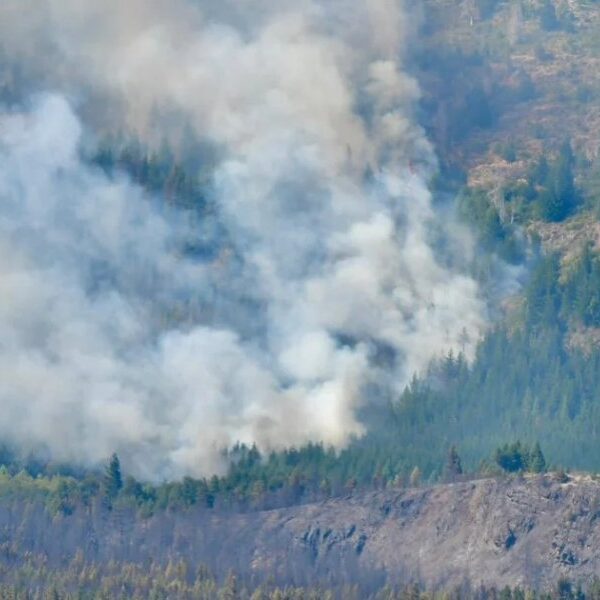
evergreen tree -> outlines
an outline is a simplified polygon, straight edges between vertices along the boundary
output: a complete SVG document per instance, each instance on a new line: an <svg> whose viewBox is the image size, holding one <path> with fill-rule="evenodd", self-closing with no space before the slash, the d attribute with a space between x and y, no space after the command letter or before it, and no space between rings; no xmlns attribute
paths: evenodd
<svg viewBox="0 0 600 600"><path fill-rule="evenodd" d="M588 243L584 247L581 257L578 262L577 268L572 274L567 283L565 291L565 307L571 314L565 313L564 317L573 316L584 325L594 327L600 326L600 262L593 252L592 244Z"/></svg>
<svg viewBox="0 0 600 600"><path fill-rule="evenodd" d="M526 320L528 325L542 325L556 323L558 312L560 308L561 295L559 288L560 264L558 255L552 254L543 258L538 267L534 272L526 289Z"/></svg>
<svg viewBox="0 0 600 600"><path fill-rule="evenodd" d="M570 144L566 141L561 147L559 155L557 159L550 169L543 184L544 188L539 197L539 203L541 216L545 221L556 222L562 221L572 213L577 203L577 195L574 182L573 168L574 164L574 157Z"/></svg>
<svg viewBox="0 0 600 600"><path fill-rule="evenodd" d="M541 449L540 445L537 441L531 451L529 456L528 467L528 471L535 473L542 473L546 471L546 461Z"/></svg>
<svg viewBox="0 0 600 600"><path fill-rule="evenodd" d="M514 473L525 470L528 462L528 456L520 441L518 441L512 444L507 444L499 448L495 451L494 458L495 462L505 471L512 473Z"/></svg>
<svg viewBox="0 0 600 600"><path fill-rule="evenodd" d="M120 464L120 460L115 452L111 457L106 468L103 482L105 493L109 498L115 498L123 487L123 483Z"/></svg>
<svg viewBox="0 0 600 600"><path fill-rule="evenodd" d="M446 475L449 480L454 480L458 477L463 474L462 462L455 446L453 445L450 449L448 453L446 468Z"/></svg>

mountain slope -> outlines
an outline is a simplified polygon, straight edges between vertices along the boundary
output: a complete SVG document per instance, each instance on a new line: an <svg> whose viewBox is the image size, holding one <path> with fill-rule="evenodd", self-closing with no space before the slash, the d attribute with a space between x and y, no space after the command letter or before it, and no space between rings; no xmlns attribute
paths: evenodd
<svg viewBox="0 0 600 600"><path fill-rule="evenodd" d="M200 562L224 576L230 568L256 581L271 578L297 583L321 581L337 584L353 582L378 585L386 580L394 582L417 581L430 587L451 587L469 580L471 585L517 585L540 588L549 587L562 577L587 583L600 569L600 557L596 550L600 542L600 483L588 476L572 477L563 482L555 474L524 479L482 480L449 484L422 489L379 491L324 502L270 511L229 515L192 511L162 512L143 520L127 511L107 508L99 504L86 508L81 507L68 517L53 517L40 504L3 500L0 509L1 562L15 566L35 555L50 568L65 566L74 558L106 565L112 560L150 565L183 559L196 568Z"/></svg>

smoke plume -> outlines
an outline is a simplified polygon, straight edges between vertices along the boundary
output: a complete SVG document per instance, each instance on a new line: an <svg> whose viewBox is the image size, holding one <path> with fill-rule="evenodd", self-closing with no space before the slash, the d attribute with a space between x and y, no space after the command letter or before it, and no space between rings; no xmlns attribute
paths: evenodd
<svg viewBox="0 0 600 600"><path fill-rule="evenodd" d="M2 59L25 100L2 111L0 126L0 399L0 436L27 451L47 451L57 460L95 463L117 449L134 474L153 479L218 470L221 450L239 441L272 448L318 440L339 446L363 430L355 414L373 392L395 394L436 355L452 348L470 353L484 325L484 308L476 284L461 268L472 250L469 238L437 216L426 182L435 169L434 153L412 114L420 89L401 64L410 24L395 0L278 1L216 2L209 0L5 0L0 7ZM197 258L181 249L204 234L181 214L166 209L122 174L110 176L82 159L81 147L91 134L99 134L109 125L140 135L150 147L166 138L176 147L186 135L211 145L217 157L212 183L217 197L217 219L232 241L235 257ZM213 306L184 325L168 311L187 302ZM448 254L439 260L432 239L444 235Z"/></svg>

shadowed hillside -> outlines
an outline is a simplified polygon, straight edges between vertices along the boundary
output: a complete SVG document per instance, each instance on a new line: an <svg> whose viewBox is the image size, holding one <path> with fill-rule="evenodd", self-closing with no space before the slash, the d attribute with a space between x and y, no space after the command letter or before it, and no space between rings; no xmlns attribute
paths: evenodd
<svg viewBox="0 0 600 600"><path fill-rule="evenodd" d="M450 589L468 580L472 586L517 586L548 590L561 578L589 584L600 568L600 559L597 550L600 539L600 483L590 477L548 475L499 480L487 479L416 489L366 493L319 503L269 511L216 515L192 509L158 513L144 520L126 509L108 509L100 503L77 507L70 516L53 516L41 503L3 500L0 506L0 562L5 566L16 567L33 558L52 568L65 568L74 559L105 565L115 562L144 565L173 563L183 560L192 565L204 564L221 578L232 569L242 576L258 582L269 578L298 585L327 581L331 586L355 583L376 588L387 583L401 584L418 583L432 589Z"/></svg>

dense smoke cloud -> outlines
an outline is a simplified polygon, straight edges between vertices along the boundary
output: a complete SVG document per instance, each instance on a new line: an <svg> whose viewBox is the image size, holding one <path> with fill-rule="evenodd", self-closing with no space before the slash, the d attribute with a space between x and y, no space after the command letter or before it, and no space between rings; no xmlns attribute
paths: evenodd
<svg viewBox="0 0 600 600"><path fill-rule="evenodd" d="M354 415L370 383L395 393L435 355L450 348L471 350L484 324L484 309L474 280L437 259L430 239L434 230L445 232L447 245L468 256L470 244L435 215L426 181L436 165L431 148L411 114L420 90L399 63L406 34L404 15L394 0L218 3L182 1L7 0L0 9L0 29L7 63L18 68L27 90L53 89L19 110L4 111L0 128L0 284L4 300L0 309L2 400L1 436L28 450L46 449L57 459L93 463L117 449L136 474L153 478L205 473L219 467L219 450L240 441L273 447L319 440L340 445L362 430ZM198 260L180 251L185 241L200 235L178 214L155 210L154 202L123 176L110 177L80 159L83 130L103 127L103 118L140 135L151 145L165 137L177 144L183 122L197 139L210 142L219 152L213 180L218 199L218 218L234 242L240 260ZM179 300L207 296L220 306L217 318L203 317L184 327L164 317Z"/></svg>

